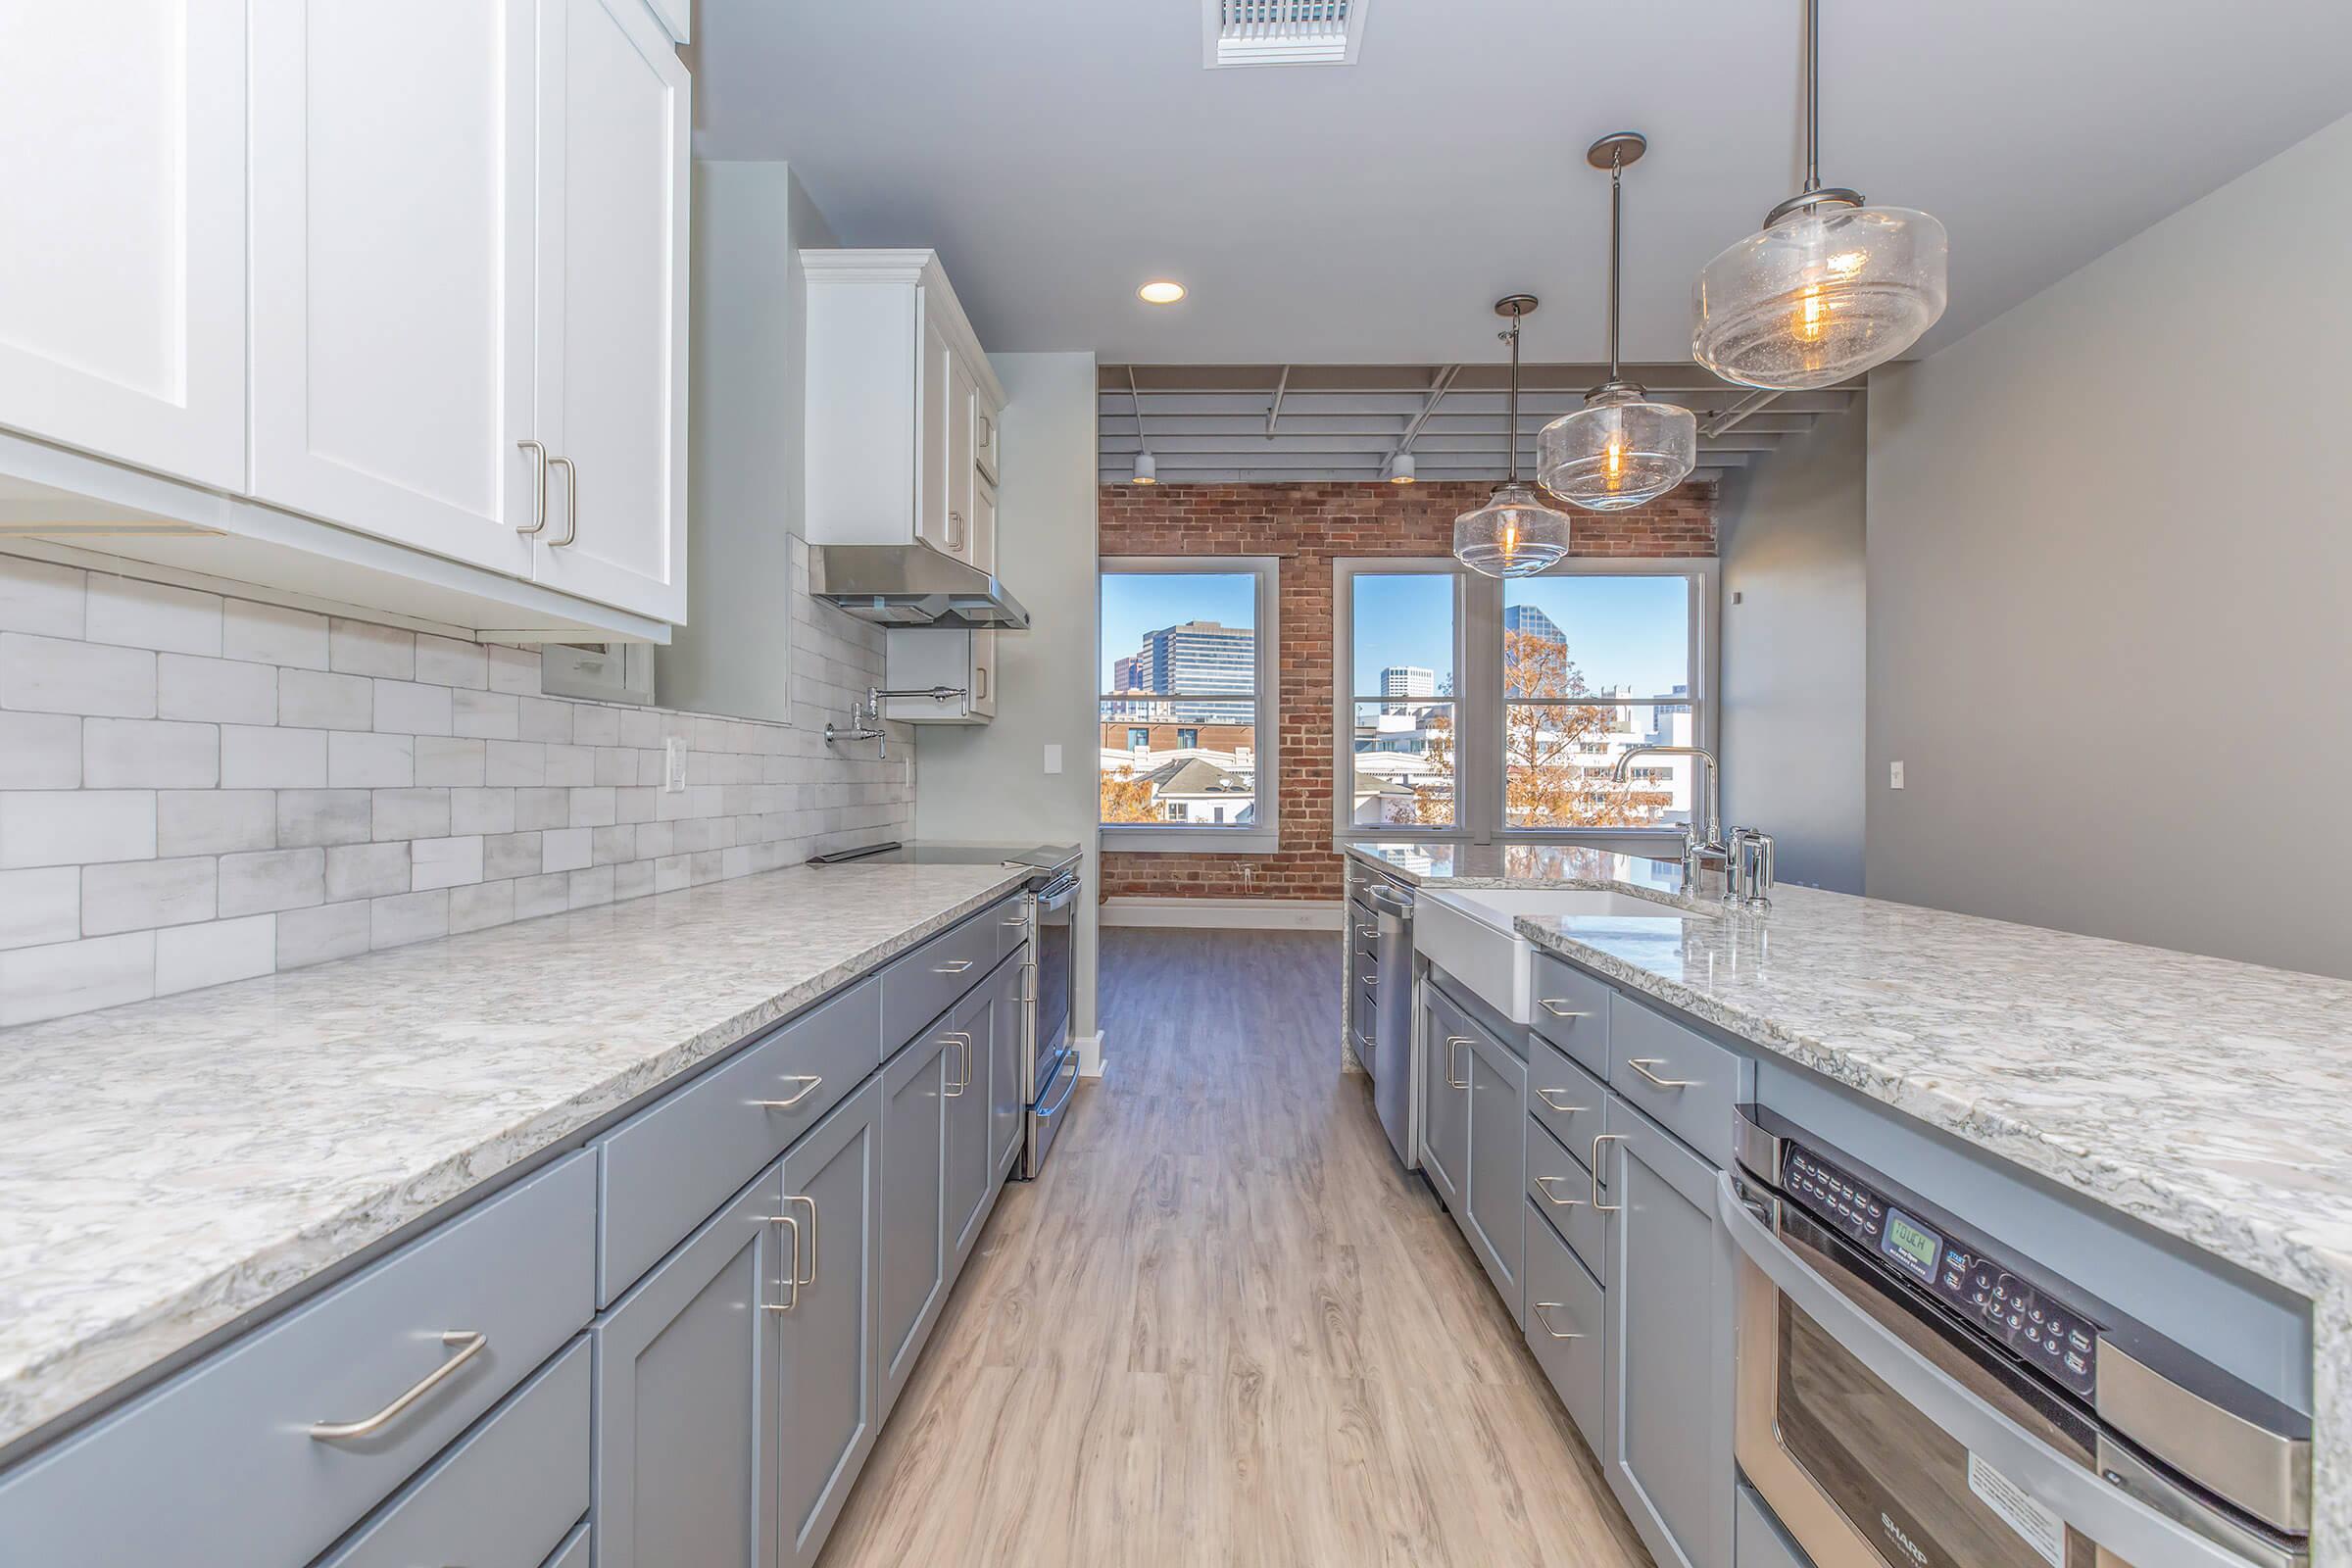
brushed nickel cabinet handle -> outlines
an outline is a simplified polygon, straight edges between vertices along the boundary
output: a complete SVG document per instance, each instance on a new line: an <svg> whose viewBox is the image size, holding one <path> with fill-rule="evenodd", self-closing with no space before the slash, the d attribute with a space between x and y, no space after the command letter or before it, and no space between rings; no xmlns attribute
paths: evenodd
<svg viewBox="0 0 2352 1568"><path fill-rule="evenodd" d="M1573 1114L1582 1112L1589 1108L1583 1105L1562 1103L1551 1097L1567 1093L1557 1089L1538 1089L1534 1092L1544 1103L1556 1112L1564 1114Z"/></svg>
<svg viewBox="0 0 2352 1568"><path fill-rule="evenodd" d="M1627 1065L1647 1082L1659 1088L1676 1090L1696 1086L1698 1080L1665 1079L1648 1070L1653 1065L1664 1065L1664 1058L1627 1058Z"/></svg>
<svg viewBox="0 0 2352 1568"><path fill-rule="evenodd" d="M548 467L564 469L566 484L566 509L567 530L564 538L550 542L550 549L564 548L572 545L577 539L580 491L577 467L568 456L557 456L549 460Z"/></svg>
<svg viewBox="0 0 2352 1568"><path fill-rule="evenodd" d="M1364 925L1359 923L1355 928L1358 937L1367 940L1371 940L1377 938L1377 927Z"/></svg>
<svg viewBox="0 0 2352 1568"><path fill-rule="evenodd" d="M1012 917L1002 920L1000 924L1006 927L1025 928L1028 922L1026 915L1016 915Z"/></svg>
<svg viewBox="0 0 2352 1568"><path fill-rule="evenodd" d="M947 1043L956 1046L959 1051L957 1075L953 1087L943 1087L943 1097L957 1098L970 1086L970 1033L961 1031L944 1031L940 1038Z"/></svg>
<svg viewBox="0 0 2352 1568"><path fill-rule="evenodd" d="M804 1086L798 1093L785 1100L757 1100L750 1102L751 1105L768 1109L786 1109L797 1105L808 1099L822 1083L821 1075L785 1075L786 1081L797 1081Z"/></svg>
<svg viewBox="0 0 2352 1568"><path fill-rule="evenodd" d="M534 460L536 497L533 522L527 527L517 524L517 532L525 536L536 535L544 529L547 518L549 459L546 447L536 439L521 439L515 443L518 448L532 455Z"/></svg>
<svg viewBox="0 0 2352 1568"><path fill-rule="evenodd" d="M1611 1205L1601 1201L1601 1146L1609 1142L1624 1142L1624 1135L1601 1134L1593 1139L1591 1167L1592 1203L1597 1212L1617 1212L1622 1210L1623 1204Z"/></svg>
<svg viewBox="0 0 2352 1568"><path fill-rule="evenodd" d="M975 669L976 685L975 701L985 701L989 699L990 670L984 666Z"/></svg>
<svg viewBox="0 0 2352 1568"><path fill-rule="evenodd" d="M1578 1018L1594 1016L1591 1011L1571 1009L1567 1006L1563 999L1539 999L1539 1004L1555 1017L1566 1018Z"/></svg>
<svg viewBox="0 0 2352 1568"><path fill-rule="evenodd" d="M791 1295L781 1303L760 1303L762 1311L782 1313L790 1312L797 1306L800 1285L801 1233L797 1218L787 1215L769 1216L769 1222L789 1230L792 1240L784 1274L773 1283L789 1288Z"/></svg>
<svg viewBox="0 0 2352 1568"><path fill-rule="evenodd" d="M1563 1178L1546 1175L1537 1177L1536 1181L1546 1200L1556 1206L1579 1206L1585 1203L1586 1200L1576 1199L1564 1199L1554 1196L1551 1191L1551 1183L1562 1182Z"/></svg>
<svg viewBox="0 0 2352 1568"><path fill-rule="evenodd" d="M1361 977L1360 983L1369 992L1376 992L1377 982L1377 975Z"/></svg>
<svg viewBox="0 0 2352 1568"><path fill-rule="evenodd" d="M384 1428L487 1348L487 1334L475 1331L444 1331L439 1337L444 1346L458 1348L458 1353L446 1360L374 1414L358 1421L345 1423L319 1422L307 1429L314 1440L332 1441L366 1437Z"/></svg>
<svg viewBox="0 0 2352 1568"><path fill-rule="evenodd" d="M1554 1340L1579 1340L1587 1337L1581 1333L1559 1331L1553 1327L1547 1313L1547 1308L1565 1308L1563 1303L1553 1301L1530 1303L1546 1334Z"/></svg>
<svg viewBox="0 0 2352 1568"><path fill-rule="evenodd" d="M1467 1077L1457 1080L1453 1072L1456 1049L1474 1044L1469 1038L1449 1035L1446 1040L1448 1050L1446 1076L1448 1086L1457 1090L1468 1090L1471 1086Z"/></svg>
<svg viewBox="0 0 2352 1568"><path fill-rule="evenodd" d="M956 959L935 967L934 973L955 974L963 972L973 966L973 959Z"/></svg>
<svg viewBox="0 0 2352 1568"><path fill-rule="evenodd" d="M949 515L948 544L953 551L964 548L965 543L963 518L959 511L951 510Z"/></svg>
<svg viewBox="0 0 2352 1568"><path fill-rule="evenodd" d="M805 1278L799 1278L796 1259L796 1289L811 1287L816 1283L819 1246L817 1205L813 1198L806 1195L787 1195L784 1200L785 1204L804 1203L808 1206L808 1272Z"/></svg>

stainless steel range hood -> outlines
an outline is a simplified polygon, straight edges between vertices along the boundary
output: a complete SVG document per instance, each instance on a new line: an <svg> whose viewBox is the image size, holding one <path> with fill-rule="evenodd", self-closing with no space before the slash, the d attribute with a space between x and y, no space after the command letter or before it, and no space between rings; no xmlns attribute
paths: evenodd
<svg viewBox="0 0 2352 1568"><path fill-rule="evenodd" d="M928 548L910 545L823 545L811 552L809 592L859 618L887 625L1027 629L1030 614L994 575Z"/></svg>

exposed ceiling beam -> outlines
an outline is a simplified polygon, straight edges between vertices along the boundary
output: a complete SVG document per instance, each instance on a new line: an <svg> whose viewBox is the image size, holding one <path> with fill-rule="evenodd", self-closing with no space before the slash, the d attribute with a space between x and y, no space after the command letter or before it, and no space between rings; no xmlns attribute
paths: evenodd
<svg viewBox="0 0 2352 1568"><path fill-rule="evenodd" d="M1265 418L1264 435L1269 441L1274 438L1283 404L1285 394L1289 385L1292 368L1286 365L1282 368L1281 374L1274 391Z"/></svg>
<svg viewBox="0 0 2352 1568"><path fill-rule="evenodd" d="M1702 434L1711 437L1726 433L1779 399L1783 394L1777 390L1759 390L1743 398L1735 406L1710 419L1702 429Z"/></svg>
<svg viewBox="0 0 2352 1568"><path fill-rule="evenodd" d="M1462 368L1457 364L1445 367L1438 374L1431 388L1428 400L1406 428L1391 455L1392 461L1406 454L1443 400Z"/></svg>

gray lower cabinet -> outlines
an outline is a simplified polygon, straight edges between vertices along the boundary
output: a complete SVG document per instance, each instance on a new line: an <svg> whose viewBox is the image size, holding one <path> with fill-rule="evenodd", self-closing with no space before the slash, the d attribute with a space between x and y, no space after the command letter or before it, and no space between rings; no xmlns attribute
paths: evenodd
<svg viewBox="0 0 2352 1568"><path fill-rule="evenodd" d="M593 1543L593 1532L590 1523L582 1522L543 1564L541 1568L590 1568Z"/></svg>
<svg viewBox="0 0 2352 1568"><path fill-rule="evenodd" d="M1468 1173L1470 1105L1467 1033L1432 986L1423 1017L1423 1080L1422 1167L1440 1197L1451 1210L1459 1210Z"/></svg>
<svg viewBox="0 0 2352 1568"><path fill-rule="evenodd" d="M944 1017L885 1065L882 1080L882 1144L884 1152L879 1293L883 1409L887 1413L911 1371L947 1294L952 1256L946 1196L947 1110L958 1052L948 1019Z"/></svg>
<svg viewBox="0 0 2352 1568"><path fill-rule="evenodd" d="M600 1568L773 1568L778 1550L779 1326L789 1264L779 1163L763 1172L613 1305L593 1330L597 1391L595 1460L596 1558Z"/></svg>
<svg viewBox="0 0 2352 1568"><path fill-rule="evenodd" d="M785 1264L796 1266L792 1284L777 1288L775 1320L781 1384L780 1496L781 1562L795 1568L813 1562L878 1434L881 1421L878 1344L882 1161L880 1079L873 1078L787 1154L782 1166Z"/></svg>
<svg viewBox="0 0 2352 1568"><path fill-rule="evenodd" d="M1601 1458L1610 1485L1660 1568L1730 1568L1733 1561L1734 1270L1731 1245L1713 1213L1714 1169L1612 1095L1603 1155L1609 1202L1605 1412Z"/></svg>
<svg viewBox="0 0 2352 1568"><path fill-rule="evenodd" d="M1531 1200L1525 1225L1526 1247L1526 1340L1588 1446L1598 1455L1603 1445L1606 1348L1605 1292Z"/></svg>
<svg viewBox="0 0 2352 1568"><path fill-rule="evenodd" d="M1514 1322L1524 1323L1522 1278L1526 1114L1525 1103L1526 1068L1520 1057L1474 1026L1462 1054L1469 1079L1469 1140L1466 1198L1454 1210L1474 1250L1510 1310Z"/></svg>
<svg viewBox="0 0 2352 1568"><path fill-rule="evenodd" d="M1005 963L986 985L992 1004L989 1068L990 1142L995 1178L1002 1183L1020 1156L1025 1112L1032 1084L1023 1081L1024 1044L1030 1023L1029 998L1036 982L1030 954L1023 944L1012 961Z"/></svg>
<svg viewBox="0 0 2352 1568"><path fill-rule="evenodd" d="M996 1187L989 1082L996 1012L991 985L984 983L967 996L949 1017L956 1042L949 1064L953 1075L945 1114L945 1184L952 1274L969 1253L990 1211L989 1200Z"/></svg>

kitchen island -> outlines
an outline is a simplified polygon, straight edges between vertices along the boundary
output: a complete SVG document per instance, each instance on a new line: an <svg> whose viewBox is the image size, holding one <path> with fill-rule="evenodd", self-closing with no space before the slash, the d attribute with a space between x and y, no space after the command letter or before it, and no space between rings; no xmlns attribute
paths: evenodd
<svg viewBox="0 0 2352 1568"><path fill-rule="evenodd" d="M1518 917L1516 931L1538 948L1721 1032L1764 1058L1788 1062L2308 1301L2313 1420L2312 1560L2340 1563L2352 1548L2352 1445L2345 1436L2352 1387L2352 983L1804 888L1779 888L1769 908L1753 911L1678 897L1679 870L1573 849L1383 844L1342 847L1355 862L1421 887L1562 887L1621 891L1656 902L1661 918Z"/></svg>

